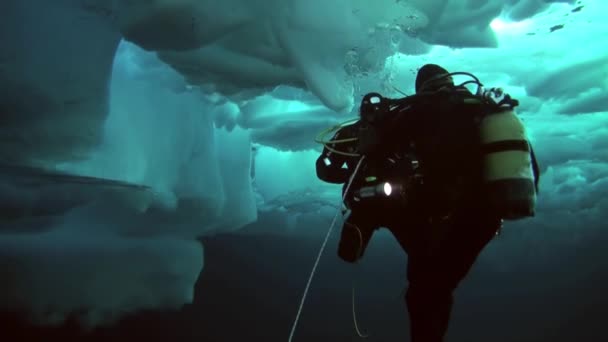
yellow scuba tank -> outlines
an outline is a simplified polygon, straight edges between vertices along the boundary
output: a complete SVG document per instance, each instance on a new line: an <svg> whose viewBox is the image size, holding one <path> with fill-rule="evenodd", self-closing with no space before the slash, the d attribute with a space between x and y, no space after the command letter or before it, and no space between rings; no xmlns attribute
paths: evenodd
<svg viewBox="0 0 608 342"><path fill-rule="evenodd" d="M483 175L487 193L487 199L493 210L497 211L505 220L517 220L535 215L536 200L537 200L535 172L533 168L533 156L523 123L512 109L502 108L500 111L486 115L479 125L483 156Z"/></svg>

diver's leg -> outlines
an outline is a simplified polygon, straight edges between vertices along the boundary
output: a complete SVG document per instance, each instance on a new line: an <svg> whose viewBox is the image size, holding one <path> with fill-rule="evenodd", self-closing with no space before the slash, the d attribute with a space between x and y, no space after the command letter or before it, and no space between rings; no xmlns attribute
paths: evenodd
<svg viewBox="0 0 608 342"><path fill-rule="evenodd" d="M370 214L364 211L358 210L359 211L354 211L348 216L343 225L338 248L338 254L340 258L347 262L353 263L359 260L363 255L375 228L369 220Z"/></svg>
<svg viewBox="0 0 608 342"><path fill-rule="evenodd" d="M402 224L392 226L390 230L408 255L407 275L408 281L408 288L405 296L405 300L409 314L411 342L441 342L447 330L453 300L452 291L446 281L441 280L441 273L445 265L436 265L439 260L430 258L429 254L432 236L429 232L428 222L422 220L408 222L407 226Z"/></svg>
<svg viewBox="0 0 608 342"><path fill-rule="evenodd" d="M398 231L394 233L408 254L408 268L407 273L409 285L405 298L410 316L412 342L441 342L447 331L453 302L453 292L469 271L479 254L493 237L500 226L500 219L484 219L468 217L462 217L457 219L444 230L442 235L433 234L433 227L426 225L415 227L418 233L405 235Z"/></svg>
<svg viewBox="0 0 608 342"><path fill-rule="evenodd" d="M443 341L443 338L447 331L453 302L453 289L449 286L447 282L442 280L436 265L432 262L423 257L418 257L414 254L408 257L408 278L409 284L405 297L410 319L410 333L412 342L438 342Z"/></svg>

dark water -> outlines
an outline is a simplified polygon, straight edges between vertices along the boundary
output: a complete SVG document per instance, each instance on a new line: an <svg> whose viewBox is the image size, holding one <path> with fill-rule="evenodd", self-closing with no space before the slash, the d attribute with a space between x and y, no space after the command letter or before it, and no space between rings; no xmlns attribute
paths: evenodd
<svg viewBox="0 0 608 342"><path fill-rule="evenodd" d="M145 340L181 341L287 341L305 283L324 236L297 237L232 235L205 239L205 267L197 284L195 301L178 312L149 312L126 318L117 325L85 333L73 323L54 328L33 328L14 316L6 314L2 318L4 328L0 330L0 341L61 340L104 341ZM527 252L507 260L516 248L533 247L533 241L520 239L525 232L514 229L503 234L488 247L458 291L448 342L506 341L608 341L605 327L608 322L608 296L604 293L608 286L608 262L602 257L608 239L599 235L583 244L552 244L551 262ZM344 264L335 256L336 237L334 232L314 280L293 341L359 341L353 325L351 302L353 281L356 289L356 312L360 328L371 335L365 341L408 341L408 322L402 294L405 284L405 256L388 234L375 236L363 262L356 266ZM500 258L505 258L503 266L496 266Z"/></svg>

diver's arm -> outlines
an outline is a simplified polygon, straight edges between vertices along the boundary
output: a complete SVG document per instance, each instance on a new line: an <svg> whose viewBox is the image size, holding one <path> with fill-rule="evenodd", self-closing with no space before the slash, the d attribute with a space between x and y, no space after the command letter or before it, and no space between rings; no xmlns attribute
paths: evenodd
<svg viewBox="0 0 608 342"><path fill-rule="evenodd" d="M340 184L347 181L351 172L346 163L344 158L330 151L325 148L322 154L317 158L316 165L316 169L317 177L322 180L329 183ZM343 165L347 165L343 169Z"/></svg>
<svg viewBox="0 0 608 342"><path fill-rule="evenodd" d="M346 162L347 157L331 151L325 146L322 153L316 160L316 169L317 177L325 182L337 184L345 183L350 176L351 171ZM340 136L341 131L338 131L331 140L337 140ZM331 148L337 148L334 143Z"/></svg>

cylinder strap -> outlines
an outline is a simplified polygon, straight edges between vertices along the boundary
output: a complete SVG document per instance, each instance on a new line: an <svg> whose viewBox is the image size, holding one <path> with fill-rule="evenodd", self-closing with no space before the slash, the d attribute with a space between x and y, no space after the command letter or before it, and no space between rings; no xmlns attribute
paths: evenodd
<svg viewBox="0 0 608 342"><path fill-rule="evenodd" d="M530 152L530 148L529 143L525 140L501 140L503 141L498 141L490 143L485 144L481 147L484 154L489 154L498 152L511 151L517 151Z"/></svg>

